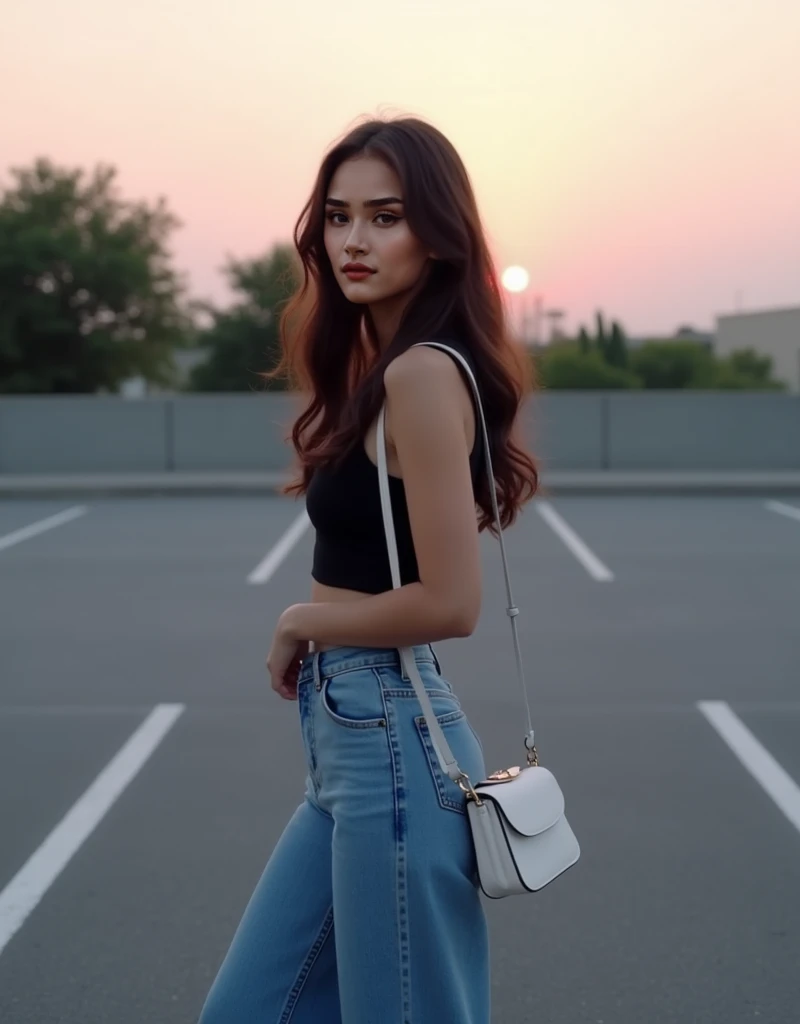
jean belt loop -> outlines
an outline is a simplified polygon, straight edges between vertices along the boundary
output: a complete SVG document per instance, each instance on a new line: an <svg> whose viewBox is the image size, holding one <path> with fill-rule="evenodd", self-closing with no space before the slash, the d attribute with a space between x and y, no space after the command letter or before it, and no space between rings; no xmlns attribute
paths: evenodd
<svg viewBox="0 0 800 1024"><path fill-rule="evenodd" d="M407 674L405 668L402 658L400 654L400 649L396 648L400 667L401 679L405 682L410 682L410 678Z"/></svg>
<svg viewBox="0 0 800 1024"><path fill-rule="evenodd" d="M428 644L431 651L438 675L440 676L442 675L441 668L438 658L432 644Z"/></svg>
<svg viewBox="0 0 800 1024"><path fill-rule="evenodd" d="M314 650L312 663L313 667L313 676L316 690L319 691L322 683L320 669L320 660L322 652Z"/></svg>

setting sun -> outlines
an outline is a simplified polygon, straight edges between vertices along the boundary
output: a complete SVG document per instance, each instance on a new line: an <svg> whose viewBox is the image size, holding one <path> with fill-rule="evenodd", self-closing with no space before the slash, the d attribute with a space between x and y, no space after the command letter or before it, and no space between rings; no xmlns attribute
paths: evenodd
<svg viewBox="0 0 800 1024"><path fill-rule="evenodd" d="M501 280L504 288L508 291L514 293L518 293L524 291L527 287L529 283L529 275L525 268L518 266L509 266L503 271Z"/></svg>

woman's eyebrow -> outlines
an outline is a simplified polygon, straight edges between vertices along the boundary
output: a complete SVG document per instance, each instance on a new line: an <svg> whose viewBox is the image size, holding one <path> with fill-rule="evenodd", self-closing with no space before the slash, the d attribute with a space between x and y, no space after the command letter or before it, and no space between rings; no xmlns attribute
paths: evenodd
<svg viewBox="0 0 800 1024"><path fill-rule="evenodd" d="M363 205L366 207L375 207L389 205L403 205L403 200L397 197L385 197L365 201ZM349 208L350 204L346 201L330 197L326 198L326 205L341 208Z"/></svg>

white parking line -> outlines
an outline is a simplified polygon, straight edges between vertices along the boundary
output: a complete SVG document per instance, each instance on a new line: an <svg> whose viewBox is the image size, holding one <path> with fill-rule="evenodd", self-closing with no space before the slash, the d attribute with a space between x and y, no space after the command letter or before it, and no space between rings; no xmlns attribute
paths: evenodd
<svg viewBox="0 0 800 1024"><path fill-rule="evenodd" d="M76 506L17 530L0 538L0 550L10 547L25 540L77 518L86 513L88 509L84 506Z"/></svg>
<svg viewBox="0 0 800 1024"><path fill-rule="evenodd" d="M251 584L262 584L268 581L306 530L310 524L310 519L304 509L262 561L247 577L247 582Z"/></svg>
<svg viewBox="0 0 800 1024"><path fill-rule="evenodd" d="M800 521L800 508L795 507L778 501L769 501L764 504L767 509L774 512Z"/></svg>
<svg viewBox="0 0 800 1024"><path fill-rule="evenodd" d="M548 502L540 500L534 503L537 510L541 516L556 533L594 579L600 581L612 581L614 577L612 572L602 563Z"/></svg>
<svg viewBox="0 0 800 1024"><path fill-rule="evenodd" d="M696 705L743 765L758 782L798 831L800 831L800 788L791 777L747 728L724 701L700 701Z"/></svg>
<svg viewBox="0 0 800 1024"><path fill-rule="evenodd" d="M185 708L182 704L163 704L155 707L145 720L0 894L0 953L43 897L47 890L151 755Z"/></svg>

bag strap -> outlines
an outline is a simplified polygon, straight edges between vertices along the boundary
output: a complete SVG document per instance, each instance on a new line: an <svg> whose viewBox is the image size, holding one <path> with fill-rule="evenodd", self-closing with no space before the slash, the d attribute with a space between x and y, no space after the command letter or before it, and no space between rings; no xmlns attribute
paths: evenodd
<svg viewBox="0 0 800 1024"><path fill-rule="evenodd" d="M528 731L524 740L527 751L535 758L534 735L516 622L520 610L514 605L491 459L488 432L477 383L469 365L462 355L449 346L439 342L420 342L411 347L423 345L449 352L463 367L469 379L479 413L494 515L502 558L508 604L506 610L511 622L518 678L525 706ZM412 647L398 648L403 669L409 677L423 709L425 719L441 769L455 782L464 775L457 763L438 723L416 665ZM379 413L377 425L377 451L380 493L384 527L394 589L401 587L397 546L389 488L386 455L385 426L385 401Z"/></svg>

